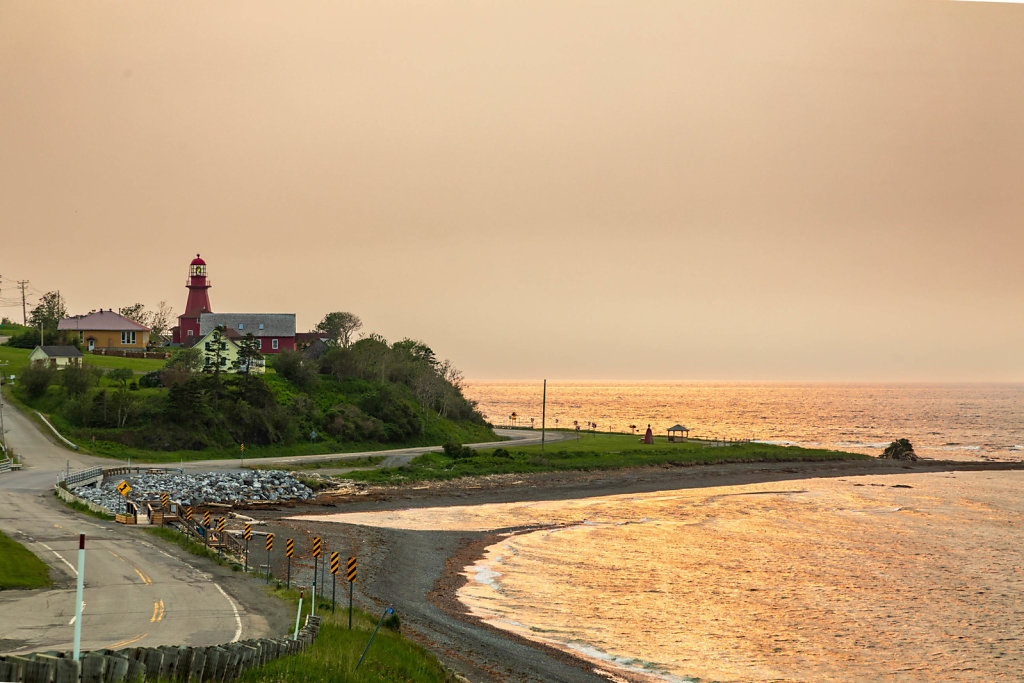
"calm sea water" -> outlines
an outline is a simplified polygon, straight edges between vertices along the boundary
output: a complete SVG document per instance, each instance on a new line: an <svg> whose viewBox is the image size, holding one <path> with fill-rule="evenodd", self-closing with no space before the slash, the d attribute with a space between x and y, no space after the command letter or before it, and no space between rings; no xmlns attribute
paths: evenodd
<svg viewBox="0 0 1024 683"><path fill-rule="evenodd" d="M706 382L654 383L548 382L546 420L547 426L568 427L596 423L598 431L629 431L631 424L643 431L649 423L657 434L677 424L691 428L691 435L742 438L877 454L895 438L909 438L921 456L942 459L975 459L1024 460L1024 384L903 384L751 383L712 383ZM541 382L469 382L464 390L494 425L508 425L511 413L517 413L516 425L541 427L542 391Z"/></svg>
<svg viewBox="0 0 1024 683"><path fill-rule="evenodd" d="M537 525L539 530L507 536L465 572L469 582L458 596L472 612L494 625L598 662L610 680L671 681L1024 680L1024 528L1024 471L856 476L589 498L336 515L328 520L411 529L500 529ZM600 431L650 423L657 432L680 422L700 434L814 445L876 453L894 438L908 437L925 457L1021 460L1023 439L1024 385L889 385L644 383L548 383L548 423L596 422ZM476 382L466 389L496 425L514 410L521 424L540 421L541 384Z"/></svg>
<svg viewBox="0 0 1024 683"><path fill-rule="evenodd" d="M487 530L523 525L550 525L542 530L508 536L465 572L469 580L458 597L475 614L495 626L591 659L613 680L644 681L853 681L1024 681L1024 544L1020 543L1024 510L1024 471L892 475L818 479L591 498L330 515L323 520L420 530L466 529Z"/></svg>

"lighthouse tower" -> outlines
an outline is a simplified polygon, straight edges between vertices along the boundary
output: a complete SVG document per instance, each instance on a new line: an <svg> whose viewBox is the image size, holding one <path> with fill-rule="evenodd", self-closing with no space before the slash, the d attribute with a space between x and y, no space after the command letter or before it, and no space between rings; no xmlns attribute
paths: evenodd
<svg viewBox="0 0 1024 683"><path fill-rule="evenodd" d="M172 336L172 342L177 343L183 343L187 345L199 338L199 320L201 313L212 313L208 291L211 286L207 278L207 265L197 252L196 258L191 261L189 271L189 277L186 286L189 291L188 297L184 313L178 317L179 323Z"/></svg>

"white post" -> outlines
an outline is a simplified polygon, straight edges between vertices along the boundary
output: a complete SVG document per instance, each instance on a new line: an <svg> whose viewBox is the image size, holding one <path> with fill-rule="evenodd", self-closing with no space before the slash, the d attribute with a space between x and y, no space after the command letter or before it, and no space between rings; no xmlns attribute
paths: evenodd
<svg viewBox="0 0 1024 683"><path fill-rule="evenodd" d="M316 599L316 565L314 568L314 578L312 587L311 604L310 606L312 615L315 615Z"/></svg>
<svg viewBox="0 0 1024 683"><path fill-rule="evenodd" d="M73 660L79 661L81 637L83 595L84 583L85 547L85 534L81 532L79 541L78 568L75 612L76 614L74 632Z"/></svg>
<svg viewBox="0 0 1024 683"><path fill-rule="evenodd" d="M303 591L300 591L300 599L298 605L298 609L296 617L295 628L294 633L293 640L297 640L297 633L299 628L299 624L302 606L303 598Z"/></svg>

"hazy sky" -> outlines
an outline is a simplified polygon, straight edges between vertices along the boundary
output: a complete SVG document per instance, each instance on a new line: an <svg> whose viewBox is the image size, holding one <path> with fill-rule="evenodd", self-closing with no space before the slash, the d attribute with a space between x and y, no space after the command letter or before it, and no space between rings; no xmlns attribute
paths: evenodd
<svg viewBox="0 0 1024 683"><path fill-rule="evenodd" d="M1024 380L1024 6L911 0L737 0L390 2L56 2L0 0L0 313L21 320L18 279L29 279L32 296L59 288L72 312L167 300L181 314L188 263L198 251L208 261L215 312L296 312L300 331L311 328L328 310L350 310L390 340L418 337L472 378Z"/></svg>

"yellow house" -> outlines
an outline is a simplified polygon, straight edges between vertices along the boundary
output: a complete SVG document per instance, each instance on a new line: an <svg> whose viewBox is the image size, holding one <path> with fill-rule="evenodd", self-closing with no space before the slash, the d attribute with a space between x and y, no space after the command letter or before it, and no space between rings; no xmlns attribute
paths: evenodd
<svg viewBox="0 0 1024 683"><path fill-rule="evenodd" d="M113 311L114 310L100 310L87 314L63 319L58 322L58 330L68 342L76 342L90 351L99 350L145 350L149 343L150 329Z"/></svg>

